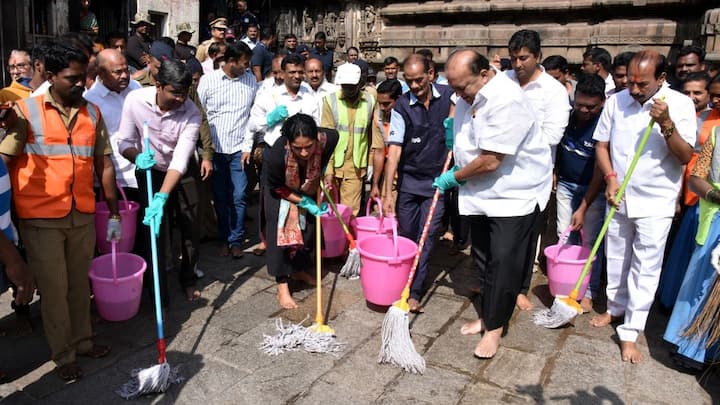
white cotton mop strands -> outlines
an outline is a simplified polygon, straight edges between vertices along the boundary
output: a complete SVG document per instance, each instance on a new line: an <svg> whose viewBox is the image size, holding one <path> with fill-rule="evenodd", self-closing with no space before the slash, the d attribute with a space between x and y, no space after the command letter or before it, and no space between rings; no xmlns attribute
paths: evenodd
<svg viewBox="0 0 720 405"><path fill-rule="evenodd" d="M418 374L423 374L425 370L425 360L416 350L412 342L409 330L409 320L408 311L394 305L389 308L382 325L381 336L382 339L380 352L378 358L378 363L389 363L400 367L406 371Z"/></svg>
<svg viewBox="0 0 720 405"><path fill-rule="evenodd" d="M167 362L144 369L138 369L131 371L132 379L115 392L125 399L129 400L134 399L144 394L157 393L164 393L173 384L182 382L183 378L179 376L178 367L172 368Z"/></svg>
<svg viewBox="0 0 720 405"><path fill-rule="evenodd" d="M351 247L349 250L348 258L339 273L340 276L344 276L351 280L359 279L360 275L360 270L362 266L361 260L359 252L356 247Z"/></svg>
<svg viewBox="0 0 720 405"><path fill-rule="evenodd" d="M276 318L275 323L278 333L274 335L263 335L263 340L260 349L267 354L276 356L288 351L296 351L301 348L310 353L325 353L337 356L343 351L345 344L338 342L332 333L317 332L311 329L314 327L307 328L301 325L308 318L297 324L290 323L284 324L281 318Z"/></svg>

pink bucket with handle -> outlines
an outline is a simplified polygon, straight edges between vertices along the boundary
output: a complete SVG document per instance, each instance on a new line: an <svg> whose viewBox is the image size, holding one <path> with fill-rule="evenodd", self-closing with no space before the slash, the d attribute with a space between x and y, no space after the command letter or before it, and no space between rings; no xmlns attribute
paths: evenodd
<svg viewBox="0 0 720 405"><path fill-rule="evenodd" d="M401 294L408 280L409 275L418 247L414 241L397 235L397 223L392 221L391 234L383 233L370 236L358 241L357 247L362 259L362 266L360 274L362 288L367 301L377 305L388 306L400 299ZM381 216L380 221L384 220Z"/></svg>
<svg viewBox="0 0 720 405"><path fill-rule="evenodd" d="M393 230L393 226L397 226L397 220L393 217L383 217L382 206L380 199L369 199L366 206L366 215L352 220L352 226L355 231L355 239L358 241L374 235L386 233L384 234L392 235ZM370 215L370 209L373 202L377 205L379 216Z"/></svg>
<svg viewBox="0 0 720 405"><path fill-rule="evenodd" d="M146 269L146 262L139 256L129 253L116 252L117 241L112 241L112 253L99 256L92 261L89 273L97 308L101 317L109 321L124 321L133 317L138 313L141 297L143 281L143 275Z"/></svg>
<svg viewBox="0 0 720 405"><path fill-rule="evenodd" d="M121 218L121 237L117 247L117 251L122 252L130 252L134 246L136 231L136 222L140 204L136 202L128 200L120 184L116 184L123 200L118 202L118 207ZM106 201L100 201L96 203L95 223L96 233L96 246L98 251L103 254L111 253L111 243L106 240L107 228L110 212Z"/></svg>
<svg viewBox="0 0 720 405"><path fill-rule="evenodd" d="M549 282L550 293L554 296L558 295L569 296L574 287L591 252L590 248L584 247L584 232L581 229L581 242L583 245L570 245L566 243L571 231L569 226L561 235L558 244L545 248L544 253L547 259L547 275ZM591 277L591 272L588 272L580 287L578 297L584 297Z"/></svg>
<svg viewBox="0 0 720 405"><path fill-rule="evenodd" d="M329 210L327 213L321 216L321 223L324 246L321 252L321 257L326 258L330 258L342 256L346 252L348 241L345 235L344 229L333 211ZM349 224L352 213L352 209L345 205L338 203L339 199L337 190L333 187L332 191L337 210L345 224ZM324 194L321 192L321 200L324 200Z"/></svg>

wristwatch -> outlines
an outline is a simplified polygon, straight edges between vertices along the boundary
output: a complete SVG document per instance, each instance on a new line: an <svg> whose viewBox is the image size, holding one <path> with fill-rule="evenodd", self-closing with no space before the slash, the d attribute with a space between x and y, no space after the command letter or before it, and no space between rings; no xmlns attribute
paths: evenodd
<svg viewBox="0 0 720 405"><path fill-rule="evenodd" d="M109 219L121 220L121 216L118 214L114 214L110 215Z"/></svg>
<svg viewBox="0 0 720 405"><path fill-rule="evenodd" d="M675 126L673 122L671 125L671 126L665 129L661 129L662 136L663 136L665 140L669 139L673 134L675 130Z"/></svg>

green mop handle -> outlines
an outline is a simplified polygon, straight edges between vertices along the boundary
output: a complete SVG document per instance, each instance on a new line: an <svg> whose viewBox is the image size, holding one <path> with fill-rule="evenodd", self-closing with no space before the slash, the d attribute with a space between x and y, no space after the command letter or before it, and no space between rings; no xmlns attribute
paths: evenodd
<svg viewBox="0 0 720 405"><path fill-rule="evenodd" d="M607 215L593 246L590 254L584 265L583 269L574 287L569 296L572 300L577 300L580 287L590 268L601 243L607 231L610 222L616 211L615 205L612 205ZM622 183L614 199L614 203L617 204L621 201L632 174L638 162L640 156L643 151L651 133L652 128L655 123L654 119L651 119L642 138L631 163L626 173Z"/></svg>

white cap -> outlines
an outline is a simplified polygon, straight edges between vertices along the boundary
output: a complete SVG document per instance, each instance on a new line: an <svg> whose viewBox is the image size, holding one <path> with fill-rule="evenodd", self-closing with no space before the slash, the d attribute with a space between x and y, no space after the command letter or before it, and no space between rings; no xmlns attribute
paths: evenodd
<svg viewBox="0 0 720 405"><path fill-rule="evenodd" d="M338 85L348 84L355 85L359 83L361 76L361 70L359 66L355 64L351 63L344 63L337 68L335 79L335 84Z"/></svg>

